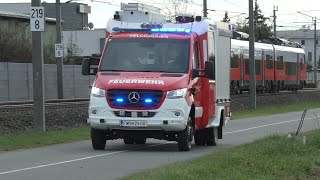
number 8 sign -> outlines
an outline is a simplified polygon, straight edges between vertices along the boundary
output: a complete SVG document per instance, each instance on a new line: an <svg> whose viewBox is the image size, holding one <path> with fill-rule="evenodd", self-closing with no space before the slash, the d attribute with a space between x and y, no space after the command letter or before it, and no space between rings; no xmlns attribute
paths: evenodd
<svg viewBox="0 0 320 180"><path fill-rule="evenodd" d="M44 31L45 23L44 7L31 7L30 10L30 25L31 31Z"/></svg>

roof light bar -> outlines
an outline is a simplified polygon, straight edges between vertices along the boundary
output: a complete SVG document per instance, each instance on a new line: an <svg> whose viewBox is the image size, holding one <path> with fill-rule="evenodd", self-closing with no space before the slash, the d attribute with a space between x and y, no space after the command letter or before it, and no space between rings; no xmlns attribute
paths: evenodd
<svg viewBox="0 0 320 180"><path fill-rule="evenodd" d="M151 29L151 32L163 32L172 33L176 32L181 33L190 33L191 31L191 29L179 28L162 28L160 29Z"/></svg>
<svg viewBox="0 0 320 180"><path fill-rule="evenodd" d="M148 31L148 29L134 28L123 28L115 27L111 30L114 31L118 31L133 32L144 32Z"/></svg>
<svg viewBox="0 0 320 180"><path fill-rule="evenodd" d="M191 29L179 28L161 28L147 29L141 28L143 29L139 28L123 28L115 27L111 30L115 31L132 32L155 32L172 33L190 33L191 31Z"/></svg>

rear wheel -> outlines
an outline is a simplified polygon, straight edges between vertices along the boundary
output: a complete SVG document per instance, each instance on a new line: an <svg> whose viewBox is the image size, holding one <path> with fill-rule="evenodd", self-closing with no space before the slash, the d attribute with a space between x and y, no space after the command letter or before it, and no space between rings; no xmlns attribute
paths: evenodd
<svg viewBox="0 0 320 180"><path fill-rule="evenodd" d="M123 138L124 143L127 144L134 144L135 140L135 139L130 137L127 137Z"/></svg>
<svg viewBox="0 0 320 180"><path fill-rule="evenodd" d="M194 135L195 145L200 146L205 146L205 134L203 130L197 130L199 131L195 131Z"/></svg>
<svg viewBox="0 0 320 180"><path fill-rule="evenodd" d="M94 150L103 150L105 149L106 141L106 132L103 130L91 128L91 134L92 146Z"/></svg>
<svg viewBox="0 0 320 180"><path fill-rule="evenodd" d="M146 138L136 138L135 141L136 144L145 144L146 142Z"/></svg>
<svg viewBox="0 0 320 180"><path fill-rule="evenodd" d="M218 128L214 127L209 128L205 129L206 133L206 145L209 146L215 146L217 145L218 137Z"/></svg>

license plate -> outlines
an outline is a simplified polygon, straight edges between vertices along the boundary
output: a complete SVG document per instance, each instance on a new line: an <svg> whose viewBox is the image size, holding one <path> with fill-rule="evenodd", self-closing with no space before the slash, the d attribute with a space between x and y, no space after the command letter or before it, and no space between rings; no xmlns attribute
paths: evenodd
<svg viewBox="0 0 320 180"><path fill-rule="evenodd" d="M120 126L123 127L147 127L147 121L143 121L127 120L121 120L120 122Z"/></svg>

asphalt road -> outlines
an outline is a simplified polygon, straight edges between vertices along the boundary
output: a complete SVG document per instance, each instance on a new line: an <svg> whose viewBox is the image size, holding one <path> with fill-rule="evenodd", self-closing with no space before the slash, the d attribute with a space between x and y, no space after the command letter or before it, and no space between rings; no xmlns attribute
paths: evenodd
<svg viewBox="0 0 320 180"><path fill-rule="evenodd" d="M91 141L85 141L55 145L38 148L8 152L0 152L0 180L86 180L91 180L102 179L106 180L113 179L178 161L197 157L237 145L247 143L265 136L276 134L286 134L297 129L302 112L295 112L264 117L243 119L239 120L229 121L224 132L224 139L220 141L218 147L201 147L193 146L191 151L187 152L178 152L176 143L156 140L148 139L146 145L124 145L122 140L110 141L107 142L107 147L105 151L93 151L91 147ZM313 109L307 113L302 131L315 129L318 126L314 119L314 113L320 116L320 109Z"/></svg>

